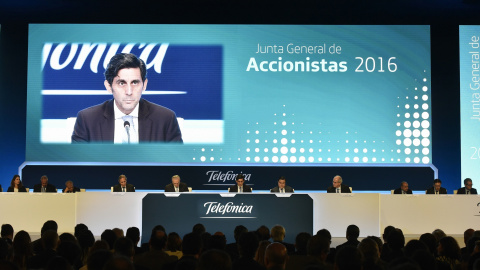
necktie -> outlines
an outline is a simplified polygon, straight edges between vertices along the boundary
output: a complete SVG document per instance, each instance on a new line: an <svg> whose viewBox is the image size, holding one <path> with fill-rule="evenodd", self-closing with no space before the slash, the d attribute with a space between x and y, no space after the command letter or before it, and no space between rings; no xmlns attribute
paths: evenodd
<svg viewBox="0 0 480 270"><path fill-rule="evenodd" d="M242 189L244 188L240 187L239 192L242 193Z"/></svg>
<svg viewBox="0 0 480 270"><path fill-rule="evenodd" d="M175 187L175 192L179 192L179 188L177 187Z"/></svg>
<svg viewBox="0 0 480 270"><path fill-rule="evenodd" d="M468 196L470 193L470 191L468 189L466 193Z"/></svg>
<svg viewBox="0 0 480 270"><path fill-rule="evenodd" d="M282 187L281 192L282 193L284 193L284 189Z"/></svg>
<svg viewBox="0 0 480 270"><path fill-rule="evenodd" d="M125 187L122 187L122 191L125 192Z"/></svg>
<svg viewBox="0 0 480 270"><path fill-rule="evenodd" d="M437 190L435 194L438 195L439 194Z"/></svg>
<svg viewBox="0 0 480 270"><path fill-rule="evenodd" d="M121 143L128 144L130 143L131 134L130 134L132 130L133 124L133 117L130 115L126 115L121 118L124 120L124 123L127 122L129 123L129 128L125 127L125 136L122 137L124 138Z"/></svg>
<svg viewBox="0 0 480 270"><path fill-rule="evenodd" d="M338 187L336 190L336 193L340 193L340 189Z"/></svg>
<svg viewBox="0 0 480 270"><path fill-rule="evenodd" d="M46 187L43 187L42 185L42 191L43 193L46 192Z"/></svg>

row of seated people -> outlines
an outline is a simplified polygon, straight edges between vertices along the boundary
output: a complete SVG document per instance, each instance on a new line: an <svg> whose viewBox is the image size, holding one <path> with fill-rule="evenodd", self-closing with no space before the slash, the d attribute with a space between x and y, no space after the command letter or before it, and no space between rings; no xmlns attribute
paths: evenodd
<svg viewBox="0 0 480 270"><path fill-rule="evenodd" d="M480 269L480 232L468 228L464 234L465 247L461 249L455 238L448 236L439 228L430 233L424 233L417 239L412 239L407 244L402 229L389 226L385 228L382 238L372 235L359 240L360 230L356 225L349 225L346 230L346 241L342 244L332 247L332 238L328 229L321 229L314 236L307 232L297 232L294 244L284 242L286 231L282 225L276 225L270 229L266 225L250 231L244 226L238 224L233 231L235 242L228 243L224 233L220 231L210 234L202 224L194 225L192 231L181 238L176 232L167 232L163 226L157 225L151 231L149 241L139 246L140 232L136 227L127 228L126 235L118 228L105 230L101 235L101 240L96 241L92 233L85 224L78 224L73 235L69 233L58 234L56 221L48 220L42 227L41 238L32 242L29 234L23 230L15 234L12 225L2 224L0 244L0 269L108 270L112 269L139 270L172 269L184 270L191 269L249 270L276 269L330 269L347 270L418 269L444 269L448 270L465 269Z"/></svg>
<svg viewBox="0 0 480 270"><path fill-rule="evenodd" d="M180 181L180 176L174 175L172 178L172 183L166 185L164 190L167 192L188 192L192 190L185 183ZM348 186L344 184L341 176L338 175L333 178L332 185L327 189L327 193L351 193L352 189ZM252 192L252 188L246 184L244 175L238 174L236 178L236 184L228 188L228 191L237 193ZM111 188L112 192L135 192L135 188L134 185L127 183L127 177L124 175L120 175L118 179L118 184ZM57 188L53 185L48 183L48 176L42 175L40 183L34 186L34 192L57 192ZM278 180L277 186L270 189L271 192L282 193L293 193L294 189L286 184L286 178L282 176ZM26 192L27 190L22 183L19 175L14 175L11 181L11 185L6 192ZM464 179L464 187L458 189L454 194L477 194L477 190L472 188L473 184L472 180L469 178ZM434 179L432 187L426 190L426 194L447 194L447 190L441 186L442 183L440 179ZM411 194L413 193L406 181L402 181L400 187L392 191L393 194ZM65 188L61 191L64 193L73 193L81 191L78 187L74 186L73 182L69 180L65 184Z"/></svg>

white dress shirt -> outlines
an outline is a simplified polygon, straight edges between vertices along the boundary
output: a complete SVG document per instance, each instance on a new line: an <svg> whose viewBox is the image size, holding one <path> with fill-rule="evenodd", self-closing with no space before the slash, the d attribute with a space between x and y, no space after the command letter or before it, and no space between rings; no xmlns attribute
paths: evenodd
<svg viewBox="0 0 480 270"><path fill-rule="evenodd" d="M125 129L124 125L124 121L122 117L126 115L119 110L115 102L114 103L115 128L114 137L114 144L121 144L125 141L128 141L128 136ZM139 143L138 128L139 124L138 123L138 116L139 106L137 105L133 111L129 115L133 117L133 123L130 123L130 143Z"/></svg>

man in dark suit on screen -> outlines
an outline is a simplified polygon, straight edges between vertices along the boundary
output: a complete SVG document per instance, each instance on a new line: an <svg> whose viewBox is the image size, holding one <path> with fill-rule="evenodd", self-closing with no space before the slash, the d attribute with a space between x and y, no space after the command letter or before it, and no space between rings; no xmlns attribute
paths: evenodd
<svg viewBox="0 0 480 270"><path fill-rule="evenodd" d="M182 142L182 136L175 113L170 109L150 102L140 97L147 87L146 68L144 61L129 53L121 53L112 57L105 71L105 78L104 85L109 93L113 94L113 99L98 105L84 109L78 113L72 136L72 143L79 142L107 142L120 143L157 142Z"/></svg>
<svg viewBox="0 0 480 270"><path fill-rule="evenodd" d="M447 190L445 188L441 187L441 183L442 183L440 179L435 179L433 182L433 187L430 188L426 190L426 194L433 194L437 195L442 194L447 194Z"/></svg>
<svg viewBox="0 0 480 270"><path fill-rule="evenodd" d="M236 178L236 185L230 187L229 192L236 192L241 193L248 192L252 192L252 188L245 184L244 183L245 179L244 175L240 174L238 174Z"/></svg>
<svg viewBox="0 0 480 270"><path fill-rule="evenodd" d="M34 185L34 191L32 192L45 193L56 193L57 191L56 187L53 185L48 183L48 177L45 175L44 174L41 178L41 183L39 184Z"/></svg>
<svg viewBox="0 0 480 270"><path fill-rule="evenodd" d="M327 193L351 193L351 192L350 188L346 185L343 184L343 180L341 176L337 175L333 178L332 185L332 186L327 189Z"/></svg>
<svg viewBox="0 0 480 270"><path fill-rule="evenodd" d="M180 176L178 175L174 175L172 178L172 183L166 185L165 188L165 192L189 192L187 184L185 183L180 182Z"/></svg>
<svg viewBox="0 0 480 270"><path fill-rule="evenodd" d="M468 194L466 195L473 194L477 194L477 190L474 188L472 188L473 184L472 180L470 178L466 178L464 181L464 187L457 190L457 194Z"/></svg>
<svg viewBox="0 0 480 270"><path fill-rule="evenodd" d="M412 190L410 190L407 182L406 181L402 181L404 182L401 182L401 187L394 190L394 194L412 194Z"/></svg>
<svg viewBox="0 0 480 270"><path fill-rule="evenodd" d="M293 193L294 191L292 187L286 185L286 178L283 176L281 176L278 181L278 185L270 190L273 193Z"/></svg>
<svg viewBox="0 0 480 270"><path fill-rule="evenodd" d="M120 175L118 179L119 184L118 184L113 187L113 192L135 192L135 188L134 185L130 184L127 184L127 177L124 175Z"/></svg>

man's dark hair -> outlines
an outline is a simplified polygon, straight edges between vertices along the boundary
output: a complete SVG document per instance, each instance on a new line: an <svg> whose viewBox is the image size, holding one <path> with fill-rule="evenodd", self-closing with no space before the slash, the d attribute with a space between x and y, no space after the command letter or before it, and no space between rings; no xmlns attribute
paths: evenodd
<svg viewBox="0 0 480 270"><path fill-rule="evenodd" d="M329 240L325 237L319 235L315 235L310 238L307 243L307 255L316 257L320 257L322 254L328 254L330 246L330 240Z"/></svg>
<svg viewBox="0 0 480 270"><path fill-rule="evenodd" d="M360 233L360 230L358 226L352 224L348 226L346 231L347 239L349 240L353 240L358 238Z"/></svg>
<svg viewBox="0 0 480 270"><path fill-rule="evenodd" d="M114 242L116 241L117 237L114 231L110 229L106 229L101 235L101 240L105 240L109 245L110 249L113 249Z"/></svg>
<svg viewBox="0 0 480 270"><path fill-rule="evenodd" d="M47 220L43 225L41 229L41 234L42 236L44 232L48 230L52 230L56 232L58 231L58 225L55 221L51 220Z"/></svg>
<svg viewBox="0 0 480 270"><path fill-rule="evenodd" d="M78 242L74 235L73 235L69 233L61 233L63 234L59 235L59 241L62 242L72 242L76 244L78 244Z"/></svg>
<svg viewBox="0 0 480 270"><path fill-rule="evenodd" d="M387 240L389 233L390 233L395 230L395 227L390 225L384 228L383 237L384 241L387 242Z"/></svg>
<svg viewBox="0 0 480 270"><path fill-rule="evenodd" d="M245 177L243 174L238 174L236 178L236 180L243 179L244 181Z"/></svg>
<svg viewBox="0 0 480 270"><path fill-rule="evenodd" d="M256 230L259 241L268 240L270 239L270 230L267 226L263 225Z"/></svg>
<svg viewBox="0 0 480 270"><path fill-rule="evenodd" d="M398 250L402 249L405 245L405 238L402 231L400 229L396 229L390 233L387 239L388 244L391 249L394 250Z"/></svg>
<svg viewBox="0 0 480 270"><path fill-rule="evenodd" d="M354 270L358 269L358 270L362 269L363 258L362 254L356 247L352 246L342 246L336 253L335 264L338 268L340 270Z"/></svg>
<svg viewBox="0 0 480 270"><path fill-rule="evenodd" d="M118 74L121 69L130 68L139 68L141 73L142 81L145 82L147 74L146 66L143 60L142 60L133 54L129 53L120 53L113 56L108 64L104 74L107 81L111 86L114 79Z"/></svg>
<svg viewBox="0 0 480 270"><path fill-rule="evenodd" d="M87 229L89 228L85 225L86 224L80 223L76 225L74 229L74 236L78 238L79 235L81 231L89 230Z"/></svg>
<svg viewBox="0 0 480 270"><path fill-rule="evenodd" d="M167 240L167 236L165 232L160 230L155 230L157 231L152 231L152 232L149 243L150 243L151 248L155 250L161 250L165 248Z"/></svg>
<svg viewBox="0 0 480 270"><path fill-rule="evenodd" d="M409 258L411 258L416 251L419 250L423 250L428 252L428 247L423 242L419 240L414 239L412 240L411 240L405 245L404 250L404 255Z"/></svg>
<svg viewBox="0 0 480 270"><path fill-rule="evenodd" d="M297 235L295 239L295 245L297 253L306 255L307 251L307 246L308 240L312 237L310 233L306 232L302 232L298 234Z"/></svg>
<svg viewBox="0 0 480 270"><path fill-rule="evenodd" d="M209 239L207 247L207 249L214 249L225 250L226 246L226 239L225 235L212 235Z"/></svg>
<svg viewBox="0 0 480 270"><path fill-rule="evenodd" d="M125 237L126 237L131 240L132 240L133 244L139 243L137 242L140 241L140 230L136 227L130 227L129 229L128 227L126 234L125 232Z"/></svg>
<svg viewBox="0 0 480 270"><path fill-rule="evenodd" d="M420 236L419 240L424 243L427 247L429 252L433 255L435 254L437 245L436 238L430 233L425 233Z"/></svg>
<svg viewBox="0 0 480 270"><path fill-rule="evenodd" d="M440 183L441 185L442 181L439 179L435 179L433 182L433 184Z"/></svg>
<svg viewBox="0 0 480 270"><path fill-rule="evenodd" d="M110 251L102 249L98 250L96 250L88 257L87 262L87 268L90 270L102 270L104 266L113 256L113 255Z"/></svg>
<svg viewBox="0 0 480 270"><path fill-rule="evenodd" d="M204 225L200 223L198 223L193 226L192 231L194 233L196 233L200 235L206 232L206 229Z"/></svg>
<svg viewBox="0 0 480 270"><path fill-rule="evenodd" d="M166 234L166 231L164 227L165 226L160 225L156 225L152 230L152 232L155 231L159 230L165 232Z"/></svg>
<svg viewBox="0 0 480 270"><path fill-rule="evenodd" d="M470 178L465 178L464 180L464 184L465 186L468 182L472 182L472 179Z"/></svg>
<svg viewBox="0 0 480 270"><path fill-rule="evenodd" d="M115 254L123 256L129 257L129 258L134 256L134 247L133 243L129 238L123 237L117 239L114 244L114 250Z"/></svg>
<svg viewBox="0 0 480 270"><path fill-rule="evenodd" d="M1 227L1 232L0 234L2 238L3 238L10 235L13 237L14 231L13 226L9 224L3 224Z"/></svg>
<svg viewBox="0 0 480 270"><path fill-rule="evenodd" d="M193 233L189 233L185 235L184 236L182 242L182 251L184 255L195 255L199 254L202 249L202 244L203 246L202 240L200 235Z"/></svg>
<svg viewBox="0 0 480 270"><path fill-rule="evenodd" d="M330 232L326 229L322 229L318 231L317 231L316 235L322 236L323 237L329 240L330 242L332 238L332 237Z"/></svg>
<svg viewBox="0 0 480 270"><path fill-rule="evenodd" d="M232 263L229 255L224 251L212 249L207 251L201 255L198 262L197 267L198 270L231 270L232 268Z"/></svg>
<svg viewBox="0 0 480 270"><path fill-rule="evenodd" d="M234 232L234 238L237 243L238 241L238 240L241 234L248 232L248 230L245 226L241 225L239 225L235 227Z"/></svg>
<svg viewBox="0 0 480 270"><path fill-rule="evenodd" d="M238 242L238 248L240 256L240 257L253 259L254 257L259 244L259 241L257 236L255 232L248 232L241 235L240 236Z"/></svg>
<svg viewBox="0 0 480 270"><path fill-rule="evenodd" d="M287 179L283 176L280 176L278 180L285 180Z"/></svg>

